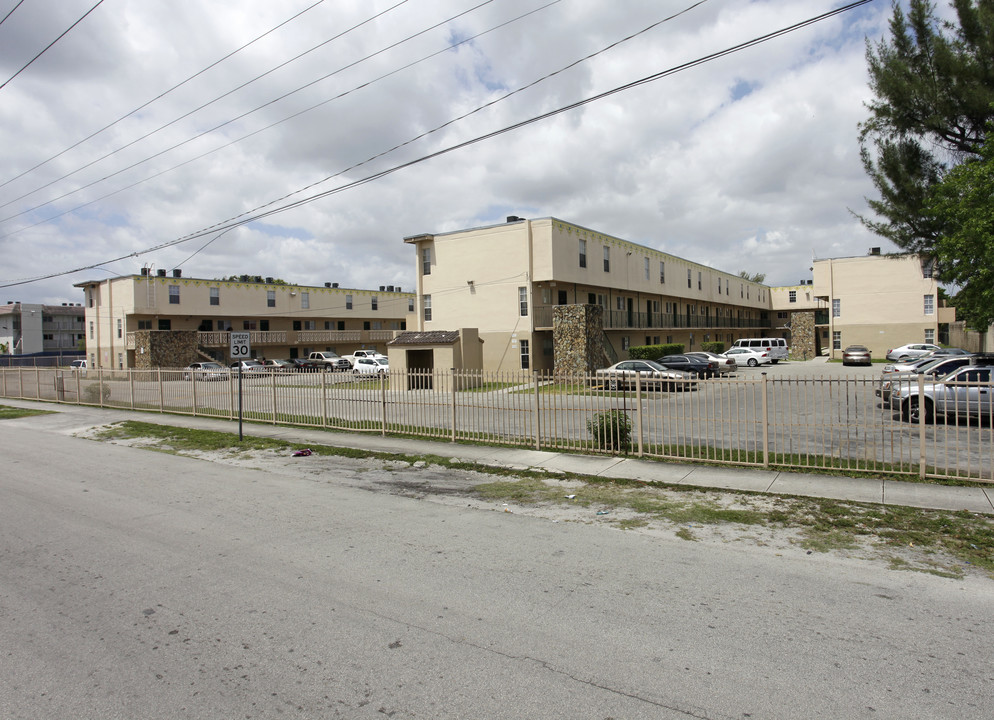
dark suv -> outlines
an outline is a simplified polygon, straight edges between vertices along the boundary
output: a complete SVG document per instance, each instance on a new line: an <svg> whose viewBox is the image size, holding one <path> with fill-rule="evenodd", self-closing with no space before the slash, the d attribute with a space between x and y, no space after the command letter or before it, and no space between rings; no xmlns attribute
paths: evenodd
<svg viewBox="0 0 994 720"><path fill-rule="evenodd" d="M680 370L693 373L699 378L710 378L717 374L718 367L716 362L704 357L684 354L670 355L658 358L656 362L665 367L672 370Z"/></svg>

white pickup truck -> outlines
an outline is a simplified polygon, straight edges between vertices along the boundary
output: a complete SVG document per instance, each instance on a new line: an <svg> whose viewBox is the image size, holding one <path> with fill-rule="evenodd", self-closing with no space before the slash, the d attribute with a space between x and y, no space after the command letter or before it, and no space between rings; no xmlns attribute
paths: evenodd
<svg viewBox="0 0 994 720"><path fill-rule="evenodd" d="M314 351L309 354L308 359L311 362L322 367L328 371L346 371L350 369L352 364L351 361L345 359L330 351Z"/></svg>
<svg viewBox="0 0 994 720"><path fill-rule="evenodd" d="M344 357L350 364L354 368L357 358L368 358L372 359L379 358L386 359L386 356L374 350L356 350L353 354L344 356Z"/></svg>

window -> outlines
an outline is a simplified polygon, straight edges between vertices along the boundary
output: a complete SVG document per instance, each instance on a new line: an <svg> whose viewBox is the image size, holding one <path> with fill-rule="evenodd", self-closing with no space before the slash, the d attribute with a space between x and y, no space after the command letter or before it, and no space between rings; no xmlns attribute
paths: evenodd
<svg viewBox="0 0 994 720"><path fill-rule="evenodd" d="M178 285L169 285L169 304L180 304L180 289Z"/></svg>
<svg viewBox="0 0 994 720"><path fill-rule="evenodd" d="M267 290L267 307L276 307L276 295L275 290Z"/></svg>
<svg viewBox="0 0 994 720"><path fill-rule="evenodd" d="M832 300L832 317L841 317L841 299L836 298Z"/></svg>
<svg viewBox="0 0 994 720"><path fill-rule="evenodd" d="M788 294L789 296L789 302L792 303L796 303L797 299L797 292L794 290L790 290Z"/></svg>
<svg viewBox="0 0 994 720"><path fill-rule="evenodd" d="M930 328L931 329L925 329L925 342L931 344L935 344L935 330Z"/></svg>
<svg viewBox="0 0 994 720"><path fill-rule="evenodd" d="M158 319L158 329L161 331L171 331L171 319Z"/></svg>
<svg viewBox="0 0 994 720"><path fill-rule="evenodd" d="M410 297L408 301L408 312L413 312L414 310L414 298Z"/></svg>
<svg viewBox="0 0 994 720"><path fill-rule="evenodd" d="M343 331L346 329L345 325L345 321L343 321L339 320L338 322L337 320L337 330L339 331Z"/></svg>
<svg viewBox="0 0 994 720"><path fill-rule="evenodd" d="M351 294L347 294L345 302L346 302L346 309L349 310L353 309L353 297Z"/></svg>
<svg viewBox="0 0 994 720"><path fill-rule="evenodd" d="M604 246L603 251L603 266L604 272L610 272L610 249L608 246Z"/></svg>
<svg viewBox="0 0 994 720"><path fill-rule="evenodd" d="M744 298L744 285L740 283L740 298Z"/></svg>
<svg viewBox="0 0 994 720"><path fill-rule="evenodd" d="M94 307L94 294L92 290L91 290L88 296L88 302L90 308Z"/></svg>
<svg viewBox="0 0 994 720"><path fill-rule="evenodd" d="M243 330L249 331L253 331L258 329L257 322L254 320L244 320L243 323Z"/></svg>
<svg viewBox="0 0 994 720"><path fill-rule="evenodd" d="M298 320L293 320L292 323L292 330L298 332L302 330L302 321Z"/></svg>
<svg viewBox="0 0 994 720"><path fill-rule="evenodd" d="M89 327L89 337L90 339L94 339L94 322L90 320Z"/></svg>
<svg viewBox="0 0 994 720"><path fill-rule="evenodd" d="M123 353L119 353L118 356L118 367L119 369L123 369Z"/></svg>
<svg viewBox="0 0 994 720"><path fill-rule="evenodd" d="M627 351L630 346L630 336L624 336L621 338L622 348L623 351Z"/></svg>
<svg viewBox="0 0 994 720"><path fill-rule="evenodd" d="M688 268L687 273L687 278L688 288L692 288L692 273L691 269Z"/></svg>
<svg viewBox="0 0 994 720"><path fill-rule="evenodd" d="M722 294L722 286L720 278L719 277L717 284L717 286L718 294Z"/></svg>
<svg viewBox="0 0 994 720"><path fill-rule="evenodd" d="M580 237L579 242L579 268L587 268L587 263L586 253L587 251L586 240Z"/></svg>
<svg viewBox="0 0 994 720"><path fill-rule="evenodd" d="M730 294L729 285L729 280L727 279L726 278L725 294L728 295Z"/></svg>
<svg viewBox="0 0 994 720"><path fill-rule="evenodd" d="M431 275L431 248L422 248L422 275Z"/></svg>
<svg viewBox="0 0 994 720"><path fill-rule="evenodd" d="M924 315L933 315L935 311L934 304L934 295L928 294L924 296Z"/></svg>
<svg viewBox="0 0 994 720"><path fill-rule="evenodd" d="M519 340L521 369L529 369L530 365L529 350L529 340Z"/></svg>
<svg viewBox="0 0 994 720"><path fill-rule="evenodd" d="M699 271L697 280L698 284L698 289L702 291L702 273L703 272Z"/></svg>
<svg viewBox="0 0 994 720"><path fill-rule="evenodd" d="M933 263L930 261L923 261L922 266L922 270L923 278L928 279L933 278Z"/></svg>
<svg viewBox="0 0 994 720"><path fill-rule="evenodd" d="M371 310L375 311L378 310L378 296L372 296L371 299Z"/></svg>
<svg viewBox="0 0 994 720"><path fill-rule="evenodd" d="M528 306L527 287L518 287L519 311L520 317L528 317Z"/></svg>
<svg viewBox="0 0 994 720"><path fill-rule="evenodd" d="M837 350L841 348L841 331L833 331L832 335L833 349Z"/></svg>
<svg viewBox="0 0 994 720"><path fill-rule="evenodd" d="M138 330L152 330L152 324L151 320L138 320Z"/></svg>
<svg viewBox="0 0 994 720"><path fill-rule="evenodd" d="M371 325L370 321L363 321L363 330L369 330L371 329Z"/></svg>
<svg viewBox="0 0 994 720"><path fill-rule="evenodd" d="M309 292L301 292L301 305L302 309L309 309Z"/></svg>
<svg viewBox="0 0 994 720"><path fill-rule="evenodd" d="M209 293L209 304L212 306L219 306L219 288L215 287L211 287Z"/></svg>
<svg viewBox="0 0 994 720"><path fill-rule="evenodd" d="M647 256L644 259L644 272L645 280L648 281L650 280L650 260Z"/></svg>
<svg viewBox="0 0 994 720"><path fill-rule="evenodd" d="M616 302L617 310L622 311L620 310L624 310L624 298L620 296L616 296Z"/></svg>
<svg viewBox="0 0 994 720"><path fill-rule="evenodd" d="M665 262L661 260L659 263L659 280L661 284L665 284Z"/></svg>
<svg viewBox="0 0 994 720"><path fill-rule="evenodd" d="M785 320L789 319L789 313L784 311L778 311L777 314L777 319L780 320Z"/></svg>
<svg viewBox="0 0 994 720"><path fill-rule="evenodd" d="M554 348L553 339L549 337L543 338L543 355L548 357L552 357L554 352Z"/></svg>
<svg viewBox="0 0 994 720"><path fill-rule="evenodd" d="M316 324L314 320L303 320L302 323L303 329L311 331L316 330Z"/></svg>
<svg viewBox="0 0 994 720"><path fill-rule="evenodd" d="M123 336L123 332L122 319L117 319L117 338L122 338Z"/></svg>
<svg viewBox="0 0 994 720"><path fill-rule="evenodd" d="M432 320L431 295L424 295L423 302L424 316L424 320L428 321Z"/></svg>

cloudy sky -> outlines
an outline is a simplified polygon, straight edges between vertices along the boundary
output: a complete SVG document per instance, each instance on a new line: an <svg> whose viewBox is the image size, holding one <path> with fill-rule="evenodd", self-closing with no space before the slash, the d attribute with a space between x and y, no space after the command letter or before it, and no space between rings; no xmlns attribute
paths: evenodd
<svg viewBox="0 0 994 720"><path fill-rule="evenodd" d="M503 222L505 216L556 217L728 271L764 272L770 285L795 284L808 277L811 258L864 254L870 246L896 249L864 230L849 210L863 211L872 189L858 161L857 125L866 115L865 39L884 36L891 2L879 0L762 43L377 177L387 171L844 6L844 0L261 0L0 0L0 258L0 302L82 302L76 282L154 269L181 268L185 277L274 276L293 283L364 288L388 284L414 289L414 256L402 237Z"/></svg>

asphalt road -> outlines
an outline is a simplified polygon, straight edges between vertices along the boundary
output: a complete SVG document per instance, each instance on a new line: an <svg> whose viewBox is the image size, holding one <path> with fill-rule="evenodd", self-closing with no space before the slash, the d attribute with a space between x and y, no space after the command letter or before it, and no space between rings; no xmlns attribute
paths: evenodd
<svg viewBox="0 0 994 720"><path fill-rule="evenodd" d="M620 718L987 718L994 701L990 629L994 620L994 583L980 578L953 580L817 555L777 556L757 548L713 546L425 501L349 487L348 473L298 478L71 438L30 417L0 425L0 716L7 718ZM410 468L441 482L446 471Z"/></svg>

